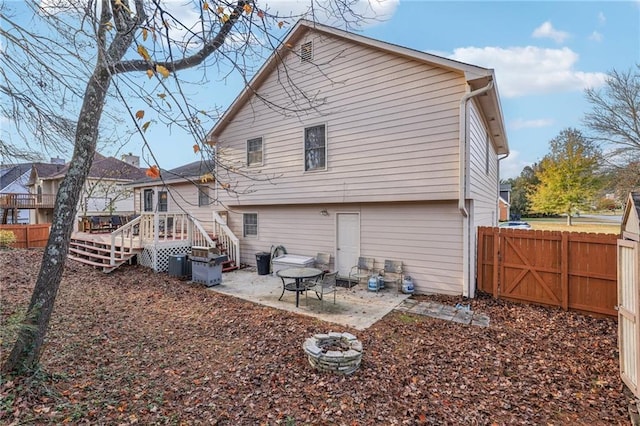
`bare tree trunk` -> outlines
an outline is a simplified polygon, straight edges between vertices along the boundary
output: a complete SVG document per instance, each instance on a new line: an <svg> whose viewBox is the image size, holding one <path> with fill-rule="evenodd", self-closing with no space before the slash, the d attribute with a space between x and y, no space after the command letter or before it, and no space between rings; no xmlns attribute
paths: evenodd
<svg viewBox="0 0 640 426"><path fill-rule="evenodd" d="M570 212L568 213L567 214L567 224L568 226L572 226L572 216Z"/></svg>
<svg viewBox="0 0 640 426"><path fill-rule="evenodd" d="M42 263L25 319L19 332L18 338L9 356L2 367L3 372L21 373L31 371L37 368L61 279L68 251L70 238L73 228L79 197L91 166L96 149L99 123L111 79L111 75L102 67L98 67L88 83L76 130L75 146L69 169L58 190L52 221L50 236L43 256Z"/></svg>

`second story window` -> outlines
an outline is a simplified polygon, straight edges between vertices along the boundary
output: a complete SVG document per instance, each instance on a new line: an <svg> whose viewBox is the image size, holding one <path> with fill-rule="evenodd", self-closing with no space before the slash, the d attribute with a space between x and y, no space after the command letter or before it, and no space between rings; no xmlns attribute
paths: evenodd
<svg viewBox="0 0 640 426"><path fill-rule="evenodd" d="M247 142L247 165L249 166L262 165L263 161L263 141L261 137L259 138L249 139Z"/></svg>
<svg viewBox="0 0 640 426"><path fill-rule="evenodd" d="M309 127L305 128L304 135L304 147L305 171L322 170L326 169L326 125L319 125L317 126Z"/></svg>

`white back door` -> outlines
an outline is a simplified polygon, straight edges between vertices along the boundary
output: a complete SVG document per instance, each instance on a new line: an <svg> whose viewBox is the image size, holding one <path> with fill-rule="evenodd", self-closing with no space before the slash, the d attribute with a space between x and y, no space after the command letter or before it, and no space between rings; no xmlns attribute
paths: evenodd
<svg viewBox="0 0 640 426"><path fill-rule="evenodd" d="M348 277L351 267L357 264L360 253L360 222L358 213L336 213L337 238L336 253L336 268L340 277Z"/></svg>

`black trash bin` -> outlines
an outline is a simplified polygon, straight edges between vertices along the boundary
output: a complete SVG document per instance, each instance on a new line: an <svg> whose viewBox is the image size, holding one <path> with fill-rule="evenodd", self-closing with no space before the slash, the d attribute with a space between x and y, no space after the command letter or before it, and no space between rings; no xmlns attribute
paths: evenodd
<svg viewBox="0 0 640 426"><path fill-rule="evenodd" d="M270 271L270 262L271 258L270 253L264 252L257 252L256 255L257 271L258 275L268 275Z"/></svg>

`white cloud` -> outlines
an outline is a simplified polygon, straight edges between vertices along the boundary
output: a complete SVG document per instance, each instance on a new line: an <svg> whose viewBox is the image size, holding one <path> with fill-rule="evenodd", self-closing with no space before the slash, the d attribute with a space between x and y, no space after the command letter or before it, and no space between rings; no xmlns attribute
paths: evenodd
<svg viewBox="0 0 640 426"><path fill-rule="evenodd" d="M546 21L534 30L532 34L533 38L549 38L553 39L557 43L562 43L570 36L567 32L556 30L553 26L550 21Z"/></svg>
<svg viewBox="0 0 640 426"><path fill-rule="evenodd" d="M600 25L604 25L606 22L606 18L603 12L599 12L598 17L598 22Z"/></svg>
<svg viewBox="0 0 640 426"><path fill-rule="evenodd" d="M500 179L515 178L519 176L525 166L531 165L532 163L524 161L520 159L519 152L515 150L511 150L510 155L506 158L500 161Z"/></svg>
<svg viewBox="0 0 640 426"><path fill-rule="evenodd" d="M508 124L509 128L516 130L530 128L541 128L550 126L554 124L554 119L544 119L526 120L518 118L520 119L511 120Z"/></svg>
<svg viewBox="0 0 640 426"><path fill-rule="evenodd" d="M581 91L589 87L598 87L604 84L606 77L606 73L593 73L577 71L574 67L579 58L578 54L566 47L559 49L545 49L533 46L504 48L498 47L486 47L482 48L474 47L457 48L449 58L476 65L495 69L501 94L506 97L516 97L533 94L540 94L571 91Z"/></svg>
<svg viewBox="0 0 640 426"><path fill-rule="evenodd" d="M589 36L589 40L600 42L603 40L603 35L597 31L593 31L591 35Z"/></svg>
<svg viewBox="0 0 640 426"><path fill-rule="evenodd" d="M357 17L366 19L360 22L360 28L378 24L382 21L390 19L395 12L401 0L359 0L354 3L349 5L352 13L347 13L347 18L352 21ZM256 7L263 9L274 15L304 17L311 20L310 11L311 0L256 0ZM336 11L335 0L315 0L314 7L315 19L324 24L340 26L345 26L340 16L336 16Z"/></svg>

